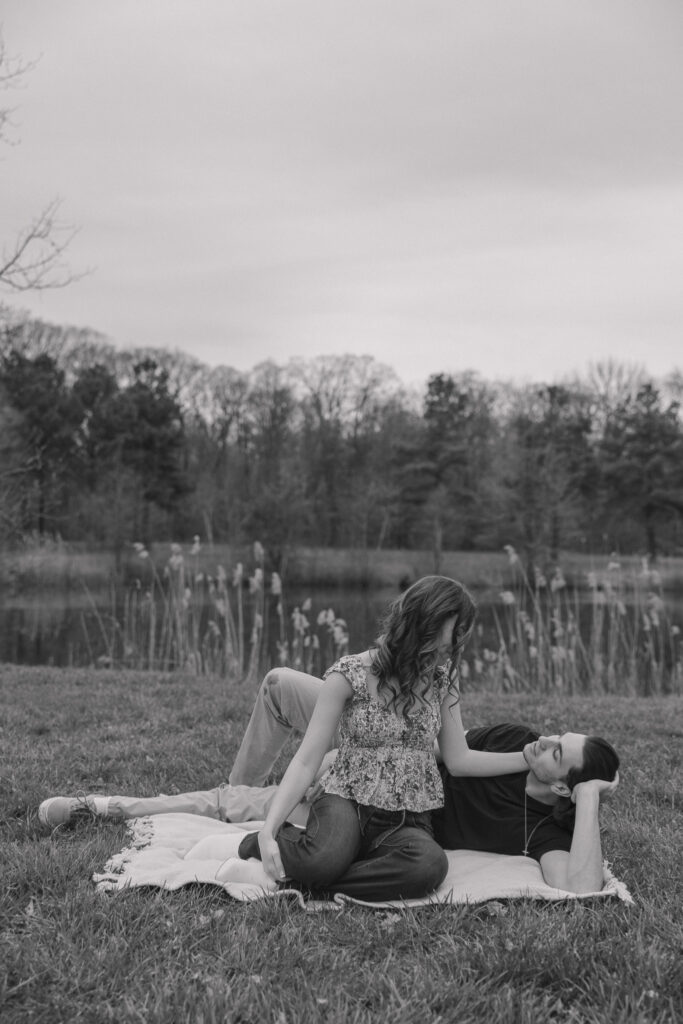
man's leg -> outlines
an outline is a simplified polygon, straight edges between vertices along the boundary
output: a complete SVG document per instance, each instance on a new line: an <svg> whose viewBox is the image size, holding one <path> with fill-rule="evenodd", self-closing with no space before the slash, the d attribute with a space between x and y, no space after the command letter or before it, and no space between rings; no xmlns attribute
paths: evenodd
<svg viewBox="0 0 683 1024"><path fill-rule="evenodd" d="M149 798L114 796L109 798L108 816L128 818L167 813L187 813L201 815L228 822L262 821L266 817L278 786L261 787L223 785L214 789L167 796L163 795ZM298 824L305 824L310 806L303 802L295 808L288 819Z"/></svg>
<svg viewBox="0 0 683 1024"><path fill-rule="evenodd" d="M200 815L220 820L226 820L221 804L221 787L209 790L190 792L172 795L160 795L153 797L140 797L116 795L108 797L107 817L126 819L168 813L184 813Z"/></svg>
<svg viewBox="0 0 683 1024"><path fill-rule="evenodd" d="M79 815L92 815L120 820L169 813L189 813L229 822L262 821L266 816L278 786L260 787L223 785L210 790L151 797L110 796L92 795L76 797L54 797L42 802L39 809L39 819L45 825L53 828L67 823ZM304 801L291 811L289 820L298 825L305 825L309 814L310 805Z"/></svg>
<svg viewBox="0 0 683 1024"><path fill-rule="evenodd" d="M151 797L141 797L117 795L109 796L94 794L75 796L56 796L43 801L39 806L38 815L42 824L52 828L65 824L81 816L91 815L119 820L166 813L189 813L226 821L225 796L221 787L209 790Z"/></svg>
<svg viewBox="0 0 683 1024"><path fill-rule="evenodd" d="M263 821L267 815L274 797L278 790L278 786L258 787L224 784L219 788L219 811L221 819L228 822L236 822ZM289 821L300 826L305 826L309 815L310 805L304 800L293 809L288 816Z"/></svg>
<svg viewBox="0 0 683 1024"><path fill-rule="evenodd" d="M274 788L268 787L257 793L252 787L262 787L273 767L285 743L293 731L302 734L306 731L322 682L316 677L291 669L283 668L269 671L259 689L254 708L229 778L229 785L206 791L145 798L119 796L55 797L42 802L39 809L39 818L43 824L53 828L71 820L76 813L88 812L103 816L126 818L163 813L194 813L218 819L235 821L262 820L266 816ZM304 801L290 818L298 824L305 824L310 807Z"/></svg>
<svg viewBox="0 0 683 1024"><path fill-rule="evenodd" d="M322 683L319 678L288 668L277 668L267 673L259 689L253 710L229 777L230 785L263 786L287 740L294 731L303 735L309 723Z"/></svg>

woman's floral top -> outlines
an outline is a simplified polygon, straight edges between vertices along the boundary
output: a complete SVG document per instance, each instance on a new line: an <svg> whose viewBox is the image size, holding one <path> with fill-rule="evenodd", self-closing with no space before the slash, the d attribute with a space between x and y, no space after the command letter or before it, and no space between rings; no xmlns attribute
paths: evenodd
<svg viewBox="0 0 683 1024"><path fill-rule="evenodd" d="M366 680L367 669L359 655L347 655L338 660L325 674L342 673L354 689L352 697L345 707L340 720L341 745L334 763L323 782L325 792L353 799L359 803L389 810L424 811L442 806L444 801L443 786L432 747L441 725L440 707L449 684L447 668L438 668L429 697L416 705L406 717L400 716L369 693Z"/></svg>

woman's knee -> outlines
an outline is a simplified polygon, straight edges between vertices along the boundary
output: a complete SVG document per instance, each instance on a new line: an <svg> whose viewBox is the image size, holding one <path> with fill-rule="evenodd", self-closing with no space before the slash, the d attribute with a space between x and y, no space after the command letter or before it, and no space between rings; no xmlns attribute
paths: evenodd
<svg viewBox="0 0 683 1024"><path fill-rule="evenodd" d="M306 829L302 831L285 826L278 835L278 841L284 866L287 874L313 888L321 888L330 884L343 875L357 858L361 849L361 836L355 805L341 798L326 795L312 804Z"/></svg>
<svg viewBox="0 0 683 1024"><path fill-rule="evenodd" d="M445 879L448 869L448 861L446 853L433 839L420 830L415 832L407 841L403 849L404 856L409 861L409 875L410 897L405 893L406 898L418 898L434 891Z"/></svg>
<svg viewBox="0 0 683 1024"><path fill-rule="evenodd" d="M354 842L349 836L345 842L334 841L330 836L321 841L313 841L302 835L293 841L281 832L278 837L278 843L284 868L287 875L311 888L326 888L345 874L360 852L360 842Z"/></svg>
<svg viewBox="0 0 683 1024"><path fill-rule="evenodd" d="M448 870L448 861L447 856L443 849L434 843L432 849L424 856L424 865L425 883L428 887L427 892L430 892L439 887L446 877Z"/></svg>

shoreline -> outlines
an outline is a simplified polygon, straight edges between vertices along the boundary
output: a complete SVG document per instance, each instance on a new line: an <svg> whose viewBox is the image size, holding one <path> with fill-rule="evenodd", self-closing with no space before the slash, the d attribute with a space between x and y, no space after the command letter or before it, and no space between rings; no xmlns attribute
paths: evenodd
<svg viewBox="0 0 683 1024"><path fill-rule="evenodd" d="M277 571L287 587L378 589L400 589L424 575L437 572L461 580L464 585L480 591L513 589L528 586L520 562L512 565L505 551L443 551L438 567L431 551L394 549L380 550L312 548L288 550L275 562L266 553L263 565L267 587L272 573ZM162 580L171 552L171 542L150 544L149 558L141 558L131 546L118 559L113 551L89 549L79 544L53 542L20 550L0 551L0 585L6 596L18 596L38 589L73 590L97 590L134 584L137 579L143 587L156 576ZM673 593L683 592L683 556L663 556L652 565L640 555L616 556L563 551L558 563L567 589L581 592L591 590L590 574L594 574L600 587L610 580L623 586ZM230 580L237 563L243 563L245 580L255 569L252 545L236 547L228 545L203 546L194 555L190 545L180 545L186 573L215 576L221 566ZM556 567L552 564L544 569L547 586Z"/></svg>

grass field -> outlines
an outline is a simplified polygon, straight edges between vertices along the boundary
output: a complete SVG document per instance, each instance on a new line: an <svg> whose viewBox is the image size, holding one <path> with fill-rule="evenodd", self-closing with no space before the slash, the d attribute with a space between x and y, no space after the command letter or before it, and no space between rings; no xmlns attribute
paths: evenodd
<svg viewBox="0 0 683 1024"><path fill-rule="evenodd" d="M44 796L81 790L148 794L208 787L226 778L253 700L253 692L217 679L137 673L0 667L2 911L0 921L0 1018L4 1024L19 1022L177 1022L263 1024L398 1022L634 1024L661 1024L683 1019L682 971L683 935L681 851L683 844L683 698L557 698L466 693L462 701L466 726L519 719L546 731L571 729L607 734L622 755L621 786L603 813L603 847L615 873L628 885L636 904L589 901L564 906L496 902L477 907L429 908L390 914L355 908L308 915L297 907L273 903L239 904L211 887L195 887L171 894L137 890L108 896L97 895L90 877L125 840L124 825L89 822L48 834L37 823L37 805Z"/></svg>

